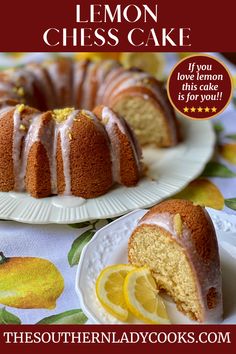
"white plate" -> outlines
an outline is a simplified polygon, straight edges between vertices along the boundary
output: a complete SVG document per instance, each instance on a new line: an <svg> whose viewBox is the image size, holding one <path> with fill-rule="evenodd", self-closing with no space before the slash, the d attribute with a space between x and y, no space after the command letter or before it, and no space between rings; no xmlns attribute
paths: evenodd
<svg viewBox="0 0 236 354"><path fill-rule="evenodd" d="M173 148L168 149L144 148L144 162L148 167L148 178L143 178L136 187L127 188L122 186L117 186L101 197L86 200L81 198L73 197L61 197L57 196L43 199L35 199L29 196L25 193L0 193L0 219L16 220L20 222L41 224L54 223L72 223L95 219L100 219L113 217L121 215L135 209L149 207L183 189L187 184L201 173L206 163L210 158L212 154L214 146L215 138L211 123L207 121L202 122L190 120L182 118L181 123L185 137L183 142Z"/></svg>
<svg viewBox="0 0 236 354"><path fill-rule="evenodd" d="M99 230L83 250L77 271L76 282L76 290L80 300L80 304L82 309L92 323L100 323L104 324L115 323L121 323L103 309L96 297L95 288L95 283L98 275L103 268L112 264L123 263L127 263L127 246L128 240L139 219L148 211L145 210L138 210L120 218ZM224 317L223 324L236 324L236 222L236 216L229 215L222 212L218 212L208 208L209 215L210 214L215 226L219 243L223 281ZM179 312L173 302L166 300L167 309L172 323L184 324L195 323ZM131 318L131 322L140 323Z"/></svg>

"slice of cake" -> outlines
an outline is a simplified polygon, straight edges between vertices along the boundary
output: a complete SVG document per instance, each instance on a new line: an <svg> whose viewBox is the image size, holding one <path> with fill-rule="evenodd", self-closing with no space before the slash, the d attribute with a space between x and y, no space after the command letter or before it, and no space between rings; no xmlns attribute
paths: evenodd
<svg viewBox="0 0 236 354"><path fill-rule="evenodd" d="M214 227L208 214L205 209L199 206L195 206L191 202L183 200L168 200L157 205L150 209L139 222L132 234L129 241L128 254L129 262L135 266L148 266L151 270L159 289L170 295L177 305L178 309L192 319L201 322L207 322L214 323L220 321L222 314L222 292L220 262L219 256L218 245Z"/></svg>

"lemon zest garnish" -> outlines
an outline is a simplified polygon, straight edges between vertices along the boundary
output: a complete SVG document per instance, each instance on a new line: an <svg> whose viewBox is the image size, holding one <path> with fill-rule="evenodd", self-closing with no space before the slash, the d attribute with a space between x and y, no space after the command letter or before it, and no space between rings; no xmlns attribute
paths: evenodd
<svg viewBox="0 0 236 354"><path fill-rule="evenodd" d="M25 131L26 130L26 126L24 124L20 124L19 130L20 128L21 131Z"/></svg>
<svg viewBox="0 0 236 354"><path fill-rule="evenodd" d="M25 109L26 108L25 104L22 103L22 104L17 105L16 108L19 113L22 113Z"/></svg>
<svg viewBox="0 0 236 354"><path fill-rule="evenodd" d="M59 123L61 123L67 119L70 114L74 111L74 108L70 107L71 108L67 107L69 108L59 109L55 109L53 110L53 114L52 114L55 121Z"/></svg>

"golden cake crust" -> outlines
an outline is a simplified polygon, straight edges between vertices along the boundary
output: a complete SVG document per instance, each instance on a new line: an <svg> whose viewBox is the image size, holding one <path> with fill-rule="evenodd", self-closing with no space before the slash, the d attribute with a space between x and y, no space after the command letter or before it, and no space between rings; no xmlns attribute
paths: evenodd
<svg viewBox="0 0 236 354"><path fill-rule="evenodd" d="M110 151L109 150L108 139L102 126L98 126L94 120L87 116L82 111L76 115L72 128L72 133L70 143L70 161L73 168L71 171L71 186L72 194L86 198L90 198L95 195L98 196L106 193L113 183L111 169Z"/></svg>
<svg viewBox="0 0 236 354"><path fill-rule="evenodd" d="M26 174L25 179L25 183L26 189L33 197L38 198L43 198L52 195L51 183L51 179L50 164L48 153L40 139L37 141L33 142L30 148L27 160ZM38 133L39 137L47 134L53 137L53 120L52 116L50 112L46 112L40 116L40 128Z"/></svg>
<svg viewBox="0 0 236 354"><path fill-rule="evenodd" d="M100 105L94 111L106 129L109 123L109 120L112 120L113 113L119 120L120 126L114 121L110 129L106 130L110 139L110 142L115 139L115 148L117 148L118 152L116 156L116 162L119 166L118 167L120 175L120 181L116 181L127 186L131 186L136 185L140 177L141 173L135 157L135 152L137 155L137 149L136 142L132 142L132 136L129 136L129 131L125 121L120 117L118 117L112 110L107 110L107 113L103 114L105 107L106 106ZM121 130L123 127L123 133ZM126 134L123 134L125 130Z"/></svg>
<svg viewBox="0 0 236 354"><path fill-rule="evenodd" d="M198 254L203 262L207 264L211 260L216 260L218 253L218 248L215 231L213 224L211 220L205 210L201 206L195 205L191 202L186 200L175 200L171 199L163 202L153 207L142 219L144 223L157 214L164 213L166 212L172 215L179 214L181 218L183 223L191 230L191 239L195 247Z"/></svg>
<svg viewBox="0 0 236 354"><path fill-rule="evenodd" d="M221 276L219 253L217 240L213 224L205 209L190 202L185 200L167 200L151 208L141 219L130 237L128 245L128 258L130 263L137 266L149 266L157 282L158 288L168 293L175 301L179 310L188 315L191 319L201 321L217 322L221 319L222 313L222 299Z"/></svg>
<svg viewBox="0 0 236 354"><path fill-rule="evenodd" d="M29 152L27 167L26 174L26 189L33 197L38 198L42 198L47 197L51 195L50 172L50 167L49 162L46 151L43 145L39 142L35 142L31 148Z"/></svg>
<svg viewBox="0 0 236 354"><path fill-rule="evenodd" d="M5 113L3 117L0 118L0 190L5 192L13 190L14 188L15 181L13 167L12 149L13 141L13 131L14 125L13 120L14 108L9 112Z"/></svg>
<svg viewBox="0 0 236 354"><path fill-rule="evenodd" d="M57 188L58 194L63 194L65 190L65 180L63 168L63 161L61 145L61 139L60 134L59 132L57 139L57 144L56 159L57 177Z"/></svg>

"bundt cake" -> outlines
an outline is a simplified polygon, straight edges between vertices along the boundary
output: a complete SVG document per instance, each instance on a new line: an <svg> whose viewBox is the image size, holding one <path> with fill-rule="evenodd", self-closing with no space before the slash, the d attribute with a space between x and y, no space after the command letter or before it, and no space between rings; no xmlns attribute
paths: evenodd
<svg viewBox="0 0 236 354"><path fill-rule="evenodd" d="M72 108L67 108L44 112L44 113L23 104L14 105L15 102L8 101L8 105L2 108L0 119L0 191L26 191L36 198L46 197L55 194L72 195L87 198L92 198L106 193L115 182L128 186L134 186L138 181L141 174L141 166L140 162L141 156L140 150L126 122L107 107L101 106L96 108L95 113L85 110L76 110Z"/></svg>
<svg viewBox="0 0 236 354"><path fill-rule="evenodd" d="M96 105L102 104L111 108L120 115L124 117L136 134L141 144L153 143L162 147L174 146L178 141L179 137L178 126L175 115L162 84L155 79L149 74L136 69L125 69L115 60L106 60L95 62L83 60L79 61L61 57L40 63L27 64L24 68L11 69L0 72L0 99L13 99L43 111L50 109L72 107L93 110Z"/></svg>
<svg viewBox="0 0 236 354"><path fill-rule="evenodd" d="M129 240L128 253L129 262L133 265L138 266L148 266L151 270L156 281L158 288L171 296L177 305L178 309L187 315L192 319L202 322L206 322L215 323L220 321L222 314L222 295L220 262L219 257L218 246L214 227L208 214L205 209L199 206L195 206L191 202L183 200L168 200L157 205L150 209L138 223Z"/></svg>
<svg viewBox="0 0 236 354"><path fill-rule="evenodd" d="M0 73L0 191L26 191L38 198L57 194L72 195L90 198L104 194L115 182L130 186L137 184L141 174L141 152L136 139L128 123L133 127L141 143L154 142L160 146L172 146L178 142L178 128L174 114L159 83L148 74L135 70L125 70L117 61L107 60L99 62L85 61L76 61L66 58L59 58L45 62L28 64L24 67L5 70Z"/></svg>

